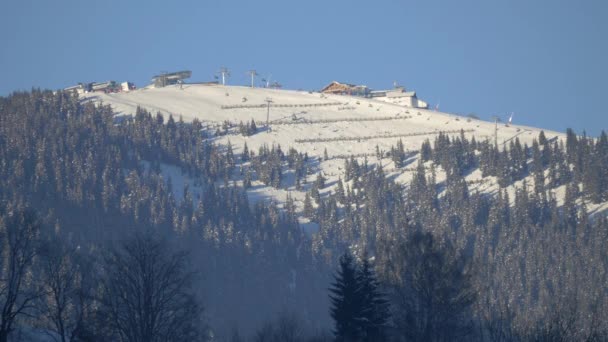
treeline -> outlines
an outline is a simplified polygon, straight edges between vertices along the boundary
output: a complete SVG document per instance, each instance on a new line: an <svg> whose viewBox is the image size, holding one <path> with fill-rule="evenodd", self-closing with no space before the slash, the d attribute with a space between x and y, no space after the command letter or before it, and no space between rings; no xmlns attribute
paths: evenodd
<svg viewBox="0 0 608 342"><path fill-rule="evenodd" d="M494 176L502 188L531 175L534 180L534 192L539 195L563 185L571 184L578 185L584 198L596 204L608 200L608 137L604 131L595 140L584 135L579 137L572 130L568 128L565 144L563 140L557 139L548 140L543 132L533 141L532 146L522 145L518 138L509 142L507 147L500 149L489 141L478 142L473 138L469 141L464 137L464 132L458 137L450 139L449 135L441 134L436 137L432 148L428 138L421 146L420 154L423 161L432 160L435 165L440 165L449 176L464 176L475 168L480 168L484 177Z"/></svg>

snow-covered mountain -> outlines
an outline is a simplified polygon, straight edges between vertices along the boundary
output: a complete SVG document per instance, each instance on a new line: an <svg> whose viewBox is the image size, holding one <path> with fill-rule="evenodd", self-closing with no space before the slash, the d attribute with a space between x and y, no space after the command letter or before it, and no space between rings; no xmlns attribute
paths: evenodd
<svg viewBox="0 0 608 342"><path fill-rule="evenodd" d="M499 146L503 146L517 138L530 146L542 129L511 124L490 122L431 110L406 107L397 103L377 99L325 94L314 92L231 86L195 84L187 84L160 88L147 88L121 93L95 93L82 96L83 101L91 101L110 105L118 115L133 115L139 106L153 113L161 112L166 118L171 114L177 122L180 118L187 122L197 119L209 128L219 128L227 121L232 125L227 134L214 137L214 142L225 145L230 141L235 153L241 153L245 142L250 150L255 151L262 145L280 145L285 152L291 147L320 161L316 170L322 172L330 186L320 193L330 192L339 178L344 179L344 158L353 155L361 159L367 157L369 164L381 164L387 174L395 177L397 181L406 183L410 180L417 156L413 154L405 167L397 168L389 157L378 159L377 148L386 152L401 139L406 150L416 152L425 139L432 140L441 132L460 136L462 130L467 138L475 137L477 141L497 139ZM273 200L279 203L283 202L289 193L296 201L296 205L301 211L305 192L296 190L293 179L288 176L280 190L255 182L248 192L250 200ZM482 178L480 170L476 170L465 177L471 183L470 189L494 193L499 187L493 177ZM176 169L168 166L163 169L166 175L171 178L179 197L183 182L188 182ZM237 127L240 121L246 123L252 120L256 122L258 132L251 136L240 135ZM547 139L565 139L565 133L543 130ZM589 206L589 213L605 210L608 206L604 204ZM558 203L563 200L564 187L554 189ZM445 174L439 169L437 175L438 183L445 179ZM510 192L522 185L520 180L508 188ZM317 176L311 173L306 181L312 182ZM526 177L526 183L533 184L532 177ZM268 113L270 125L265 127ZM328 159L323 158L326 150Z"/></svg>

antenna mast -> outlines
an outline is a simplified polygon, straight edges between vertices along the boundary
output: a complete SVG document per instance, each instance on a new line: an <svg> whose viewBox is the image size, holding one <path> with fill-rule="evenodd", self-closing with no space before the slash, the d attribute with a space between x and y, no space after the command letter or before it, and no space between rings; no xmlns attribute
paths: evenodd
<svg viewBox="0 0 608 342"><path fill-rule="evenodd" d="M258 75L255 69L251 69L253 70L248 71L248 73L251 77L251 88L254 88L254 80L255 76L257 76Z"/></svg>

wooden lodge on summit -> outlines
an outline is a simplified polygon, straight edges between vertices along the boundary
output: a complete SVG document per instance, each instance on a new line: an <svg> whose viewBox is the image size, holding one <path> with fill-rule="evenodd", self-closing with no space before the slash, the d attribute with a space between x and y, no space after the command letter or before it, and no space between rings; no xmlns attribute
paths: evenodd
<svg viewBox="0 0 608 342"><path fill-rule="evenodd" d="M364 85L357 85L342 83L336 81L332 81L331 83L324 87L321 91L321 93L331 94L338 95L348 95L355 96L368 97L370 93L370 89Z"/></svg>
<svg viewBox="0 0 608 342"><path fill-rule="evenodd" d="M337 95L345 95L372 98L377 98L387 102L390 102L408 107L417 108L428 108L428 104L424 101L417 98L415 91L408 91L403 87L396 84L395 85L394 89L384 90L372 90L364 85L357 85L333 81L320 91L321 93Z"/></svg>

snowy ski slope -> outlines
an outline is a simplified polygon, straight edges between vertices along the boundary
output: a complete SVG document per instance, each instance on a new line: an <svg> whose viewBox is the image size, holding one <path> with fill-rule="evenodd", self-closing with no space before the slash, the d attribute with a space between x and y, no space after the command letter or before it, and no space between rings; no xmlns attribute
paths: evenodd
<svg viewBox="0 0 608 342"><path fill-rule="evenodd" d="M279 144L285 152L291 147L319 159L318 171L322 172L331 186L323 190L322 194L331 191L339 177L343 178L344 156L354 155L362 158L367 155L369 164L381 163L387 174L394 175L399 182L408 182L416 163L414 158L407 167L397 169L389 158L378 160L376 156L376 145L385 152L401 138L406 150L417 151L426 138L432 141L439 132L449 132L458 136L463 129L468 139L474 136L477 141L494 140L495 128L494 123L446 113L407 107L385 101L347 96L329 95L313 92L232 86L185 84L181 90L179 86L170 86L163 88L146 88L124 93L104 94L87 94L82 99L110 105L120 115L134 114L138 105L154 113L159 112L167 118L170 113L178 121L180 117L187 122L198 119L211 128L220 127L225 120L235 124L255 120L259 133L247 137L240 135L236 127L232 128L229 134L214 138L217 143L226 144L230 141L236 153L240 153L246 141L250 150L255 151L263 144ZM290 193L301 210L304 191L296 191L292 178L288 173L282 189L274 189L255 181L248 195L253 200L273 200L280 204ZM498 123L497 137L499 145L507 144L517 137L529 146L542 130L538 128ZM483 178L477 169L467 176L467 181L476 181L469 188L493 193L498 188L494 177ZM545 130L546 139L564 139L566 134ZM267 99L271 99L270 114L270 129L266 128ZM177 172L167 172L174 182L182 183L188 181L175 179L183 176ZM590 212L605 210L606 204L588 208ZM555 190L558 200L563 198L564 189L559 188ZM445 176L439 169L436 181L441 182ZM322 160L325 148L330 160ZM313 174L306 179L311 183L317 176ZM526 183L534 184L529 176ZM508 191L515 191L512 185ZM520 181L514 186L522 186Z"/></svg>

